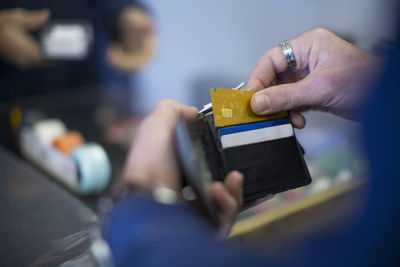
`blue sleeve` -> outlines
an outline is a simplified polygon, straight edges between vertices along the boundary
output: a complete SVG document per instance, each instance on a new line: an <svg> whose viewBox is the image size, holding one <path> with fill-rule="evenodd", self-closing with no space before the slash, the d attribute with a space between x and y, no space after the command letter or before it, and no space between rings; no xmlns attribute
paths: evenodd
<svg viewBox="0 0 400 267"><path fill-rule="evenodd" d="M189 207L182 205L164 205L142 196L136 196L125 200L118 204L111 215L106 231L106 235L111 248L116 266L172 266L258 266L264 266L262 258L232 243L219 241L214 238L213 232L209 225L202 219Z"/></svg>

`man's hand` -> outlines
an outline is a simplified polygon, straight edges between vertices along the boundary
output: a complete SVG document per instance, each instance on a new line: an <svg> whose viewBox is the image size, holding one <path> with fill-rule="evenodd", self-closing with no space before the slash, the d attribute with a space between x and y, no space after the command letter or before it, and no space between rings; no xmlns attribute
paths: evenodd
<svg viewBox="0 0 400 267"><path fill-rule="evenodd" d="M178 192L182 189L180 168L177 162L177 156L175 150L174 136L176 124L180 118L188 119L197 117L197 109L193 107L189 107L171 100L163 100L157 107L141 124L135 141L130 151L126 162L123 176L125 183L151 188L155 186L165 186ZM237 171L233 171L227 175L224 183L218 182L211 184L211 194L219 207L221 212L220 217L225 228L229 229L233 222L243 202L242 193L243 175Z"/></svg>
<svg viewBox="0 0 400 267"><path fill-rule="evenodd" d="M30 11L23 9L15 8L17 9L12 9L0 11L0 56L7 62L19 68L24 69L40 64L43 61L40 47L37 41L28 33L31 31L40 29L48 20L50 16L50 12L47 9L35 11Z"/></svg>
<svg viewBox="0 0 400 267"><path fill-rule="evenodd" d="M251 109L257 114L263 115L291 109L292 123L299 128L304 128L305 120L300 112L309 109L317 109L330 112L346 118L357 119L363 103L368 96L370 84L378 74L382 64L379 59L361 50L324 29L315 29L289 41L297 62L296 68L290 70L280 47L276 47L266 52L262 57L247 82L247 89L257 91L251 101Z"/></svg>
<svg viewBox="0 0 400 267"><path fill-rule="evenodd" d="M134 7L126 7L121 13L119 20L119 37L117 42L111 44L108 48L106 56L109 64L121 72L128 73L140 70L150 60L153 55L155 43L154 25L149 16L142 9Z"/></svg>

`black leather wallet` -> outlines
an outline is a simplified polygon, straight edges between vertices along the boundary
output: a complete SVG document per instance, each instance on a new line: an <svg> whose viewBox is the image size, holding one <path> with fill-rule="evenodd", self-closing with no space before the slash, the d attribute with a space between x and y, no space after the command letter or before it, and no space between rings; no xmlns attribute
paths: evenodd
<svg viewBox="0 0 400 267"><path fill-rule="evenodd" d="M272 194L276 194L291 189L307 185L312 181L303 157L304 152L294 135L284 138L226 148L222 148L221 139L215 126L212 114L200 114L198 118L188 121L179 121L177 128L177 148L186 181L191 185L202 202L209 206L211 201L204 190L204 184L213 181L223 181L229 171L238 170L244 174L243 196L245 203Z"/></svg>

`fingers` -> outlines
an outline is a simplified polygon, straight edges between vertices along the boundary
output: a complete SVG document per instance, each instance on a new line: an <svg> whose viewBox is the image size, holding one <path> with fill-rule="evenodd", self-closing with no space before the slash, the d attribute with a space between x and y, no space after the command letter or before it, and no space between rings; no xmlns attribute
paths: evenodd
<svg viewBox="0 0 400 267"><path fill-rule="evenodd" d="M28 36L21 36L21 51L23 51L21 54L16 56L16 63L20 68L24 69L41 63L42 61L42 55L40 47L38 43L32 37Z"/></svg>
<svg viewBox="0 0 400 267"><path fill-rule="evenodd" d="M250 104L253 112L259 115L264 115L276 113L282 111L286 111L300 107L318 105L322 103L321 95L323 90L315 87L316 83L312 81L313 77L309 76L306 78L297 82L289 84L283 84L263 89L256 93L252 98Z"/></svg>
<svg viewBox="0 0 400 267"><path fill-rule="evenodd" d="M286 61L280 48L281 47L275 47L265 53L259 61L249 79L246 86L248 90L257 91L270 86L275 79L277 74L284 71L286 69L287 65Z"/></svg>
<svg viewBox="0 0 400 267"><path fill-rule="evenodd" d="M10 19L15 23L23 28L27 29L28 30L35 30L40 28L47 22L50 17L50 11L47 9L37 10L33 11L22 9L14 9L9 11Z"/></svg>
<svg viewBox="0 0 400 267"><path fill-rule="evenodd" d="M158 105L154 111L145 119L142 122L138 130L134 143L131 148L126 161L123 174L127 177L126 182L140 185L150 187L154 184L161 184L177 191L181 188L180 171L177 161L174 148L174 134L177 121L181 118L193 118L197 116L197 109L193 107L189 107L172 100L163 100Z"/></svg>
<svg viewBox="0 0 400 267"><path fill-rule="evenodd" d="M269 87L275 80L278 74L288 70L288 65L281 49L278 45L264 54L259 61L247 82L247 89L250 90L257 91ZM303 70L308 68L309 60L309 53L312 47L312 38L309 38L308 34L306 33L289 41L291 47L295 56L297 64L296 68L292 71Z"/></svg>
<svg viewBox="0 0 400 267"><path fill-rule="evenodd" d="M211 185L211 193L212 197L217 204L220 210L220 217L222 224L222 229L225 235L227 235L236 218L238 212L243 203L243 193L242 189L244 177L240 172L236 171L232 171L226 176L225 183L217 182L213 182Z"/></svg>
<svg viewBox="0 0 400 267"><path fill-rule="evenodd" d="M6 61L22 69L24 69L41 63L42 59L41 49L38 43L28 32L28 30L34 30L40 28L45 23L46 23L50 16L50 11L46 9L35 11L33 11L17 8L15 9L9 9L0 12L0 35L2 41L0 45L0 53Z"/></svg>
<svg viewBox="0 0 400 267"><path fill-rule="evenodd" d="M197 109L194 107L190 107L182 104L170 99L167 99L160 102L152 113L144 119L140 126L139 131L138 138L135 140L138 142L142 140L149 140L153 139L159 142L164 145L170 145L173 139L173 135L177 121L181 118L188 119L197 117ZM149 142L149 146L154 147L154 140L153 142ZM155 132L154 129L158 129Z"/></svg>
<svg viewBox="0 0 400 267"><path fill-rule="evenodd" d="M0 44L0 53L5 60L14 65L22 69L38 64L42 61L41 49L35 39L28 34L25 30L18 27L8 27L0 29L0 36L3 41Z"/></svg>
<svg viewBox="0 0 400 267"><path fill-rule="evenodd" d="M214 200L217 204L220 210L220 217L223 227L229 226L230 227L233 223L239 210L239 205L235 198L230 193L223 183L219 182L215 182L211 184L211 194Z"/></svg>
<svg viewBox="0 0 400 267"><path fill-rule="evenodd" d="M226 187L229 192L236 200L240 208L241 205L242 207L243 201L243 184L244 178L243 174L237 171L231 171L226 177L224 182Z"/></svg>
<svg viewBox="0 0 400 267"><path fill-rule="evenodd" d="M196 107L187 106L174 100L170 99L167 99L160 101L153 113L157 115L158 116L163 117L163 119L167 121L172 120L170 121L175 122L180 118L189 119L194 118L198 115L198 111Z"/></svg>

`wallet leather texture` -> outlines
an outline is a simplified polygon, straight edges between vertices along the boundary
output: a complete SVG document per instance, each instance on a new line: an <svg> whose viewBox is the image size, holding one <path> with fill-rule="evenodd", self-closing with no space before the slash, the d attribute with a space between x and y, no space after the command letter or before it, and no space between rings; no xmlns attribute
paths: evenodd
<svg viewBox="0 0 400 267"><path fill-rule="evenodd" d="M218 131L214 124L213 115L202 115L197 119L187 123L189 133L193 141L199 142L202 149L202 153L197 153L208 166L214 180L223 181L228 172L235 170L242 172L245 176L243 188L243 192L244 202L252 201L270 194L275 194L299 187L307 185L311 182L311 178L303 157L303 151L297 140L295 135L285 138L251 144L244 145L223 149Z"/></svg>

